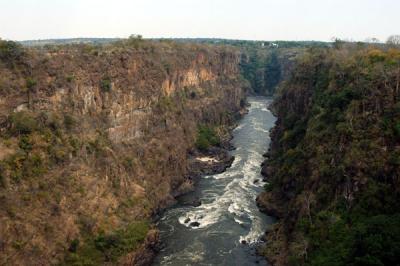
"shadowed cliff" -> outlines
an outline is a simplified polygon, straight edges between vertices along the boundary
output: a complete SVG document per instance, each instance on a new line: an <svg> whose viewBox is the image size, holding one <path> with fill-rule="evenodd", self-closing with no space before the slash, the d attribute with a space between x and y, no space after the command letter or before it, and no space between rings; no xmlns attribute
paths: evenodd
<svg viewBox="0 0 400 266"><path fill-rule="evenodd" d="M333 49L311 49L298 61L290 77L282 86L274 103L273 109L278 119L272 135L272 143L262 170L268 183L266 190L258 199L261 210L280 219L274 229L267 233L267 242L263 252L274 265L396 265L399 260L400 236L399 175L399 136L400 111L399 107L400 65L400 50L387 47L368 46L361 44L343 44L338 41Z"/></svg>

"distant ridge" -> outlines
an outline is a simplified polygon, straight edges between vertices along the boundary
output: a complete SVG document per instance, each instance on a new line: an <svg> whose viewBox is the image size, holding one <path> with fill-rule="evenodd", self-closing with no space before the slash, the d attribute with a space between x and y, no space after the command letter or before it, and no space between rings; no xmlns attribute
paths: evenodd
<svg viewBox="0 0 400 266"><path fill-rule="evenodd" d="M260 45L268 47L275 46L283 48L284 47L303 47L318 46L323 47L330 46L330 42L316 41L294 41L272 40L274 41L252 40L226 39L219 38L144 38L148 40L163 41L172 41L184 43L199 43L208 44L229 45L240 46L246 44ZM33 40L29 40L19 41L22 45L27 46L61 45L68 44L106 44L126 39L124 38L62 38L60 39L51 39Z"/></svg>
<svg viewBox="0 0 400 266"><path fill-rule="evenodd" d="M73 44L104 44L114 42L122 39L120 38L64 38L62 39L53 39L33 40L29 40L19 41L22 45L27 46L35 46L52 45Z"/></svg>

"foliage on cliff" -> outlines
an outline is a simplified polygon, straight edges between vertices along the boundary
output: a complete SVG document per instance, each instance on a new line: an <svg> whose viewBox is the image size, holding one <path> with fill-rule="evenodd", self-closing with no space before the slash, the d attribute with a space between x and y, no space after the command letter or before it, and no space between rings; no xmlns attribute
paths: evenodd
<svg viewBox="0 0 400 266"><path fill-rule="evenodd" d="M241 57L240 66L241 74L244 79L248 81L252 94L273 96L280 82L288 77L294 63L296 57L302 54L305 49L312 47L329 47L332 43L313 41L260 41L240 40L218 39L199 38L189 39L173 39L176 41L186 43L196 43L209 44L221 46L231 46L236 48L241 51Z"/></svg>
<svg viewBox="0 0 400 266"><path fill-rule="evenodd" d="M196 141L196 147L200 150L206 150L211 146L215 146L219 144L220 140L216 133L214 129L207 126L201 125L200 127L199 125Z"/></svg>
<svg viewBox="0 0 400 266"><path fill-rule="evenodd" d="M330 49L311 49L297 64L290 78L283 86L272 107L279 118L272 137L273 142L264 170L270 183L267 191L259 197L264 206L275 206L283 216L276 229L268 235L269 242L264 252L275 264L304 265L397 265L400 259L400 93L400 51L395 49L385 49L360 45L341 45Z"/></svg>
<svg viewBox="0 0 400 266"><path fill-rule="evenodd" d="M172 203L175 195L192 184L188 176L189 163L186 155L196 147L197 129L200 125L206 129L231 124L245 97L240 85L237 52L230 48L191 44L179 44L172 42L144 41L136 35L128 39L104 45L73 44L25 48L13 42L0 41L0 220L0 264L31 265L59 264L64 261L70 265L100 265L128 258L138 248L143 251L147 232L152 228L148 223L152 214ZM202 130L201 134L210 146L217 143L212 131Z"/></svg>
<svg viewBox="0 0 400 266"><path fill-rule="evenodd" d="M295 46L291 48L281 48L272 46L257 46L253 45L249 46L243 43L240 67L242 76L249 82L252 92L259 95L264 95L271 96L275 94L278 86L282 80L285 80L291 71L296 57L304 52L304 48Z"/></svg>
<svg viewBox="0 0 400 266"><path fill-rule="evenodd" d="M281 79L281 64L277 56L277 52L274 50L267 54L268 55L263 55L260 51L254 50L250 50L248 54L244 54L242 60L241 64L242 74L245 79L249 81L252 89L256 94L262 94L273 95L276 87Z"/></svg>

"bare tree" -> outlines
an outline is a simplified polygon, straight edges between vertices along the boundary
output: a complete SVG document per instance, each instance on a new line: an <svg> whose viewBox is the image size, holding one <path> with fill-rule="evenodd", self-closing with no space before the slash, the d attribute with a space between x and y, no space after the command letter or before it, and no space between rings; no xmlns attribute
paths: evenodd
<svg viewBox="0 0 400 266"><path fill-rule="evenodd" d="M391 35L393 36L389 36L389 38L388 38L386 43L389 45L395 46L399 46L400 44L400 35Z"/></svg>
<svg viewBox="0 0 400 266"><path fill-rule="evenodd" d="M377 38L373 37L370 37L366 39L365 42L368 43L378 43L381 41Z"/></svg>

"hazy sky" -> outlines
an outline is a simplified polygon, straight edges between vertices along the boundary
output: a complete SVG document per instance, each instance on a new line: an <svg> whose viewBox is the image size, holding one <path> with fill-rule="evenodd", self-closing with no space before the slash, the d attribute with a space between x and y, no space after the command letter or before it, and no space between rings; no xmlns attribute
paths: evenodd
<svg viewBox="0 0 400 266"><path fill-rule="evenodd" d="M384 41L390 34L400 34L400 0L0 0L0 38L13 40L78 37L126 37L132 34L141 34L145 37L215 37L241 39L276 40L329 40L333 37L362 40L372 36Z"/></svg>

